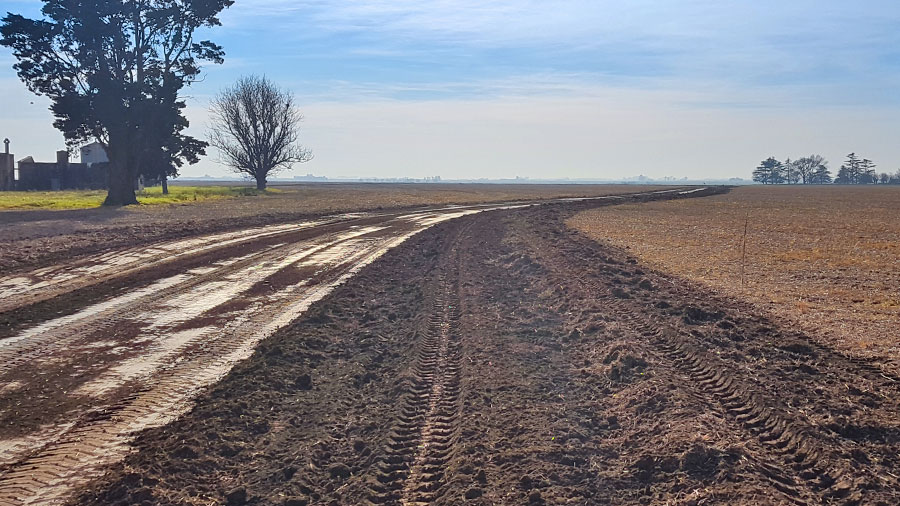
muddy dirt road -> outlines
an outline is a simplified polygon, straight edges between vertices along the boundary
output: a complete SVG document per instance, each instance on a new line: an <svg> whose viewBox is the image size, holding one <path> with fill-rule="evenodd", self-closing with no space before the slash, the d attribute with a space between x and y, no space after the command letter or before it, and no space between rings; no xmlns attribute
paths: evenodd
<svg viewBox="0 0 900 506"><path fill-rule="evenodd" d="M866 362L850 360L791 329L779 328L752 308L643 267L625 253L593 242L563 224L572 213L609 201L575 201L551 205L481 212L465 209L409 215L348 216L286 230L267 230L246 241L227 236L191 245L191 256L165 246L130 253L153 269L133 271L127 255L41 273L1 285L21 304L8 310L0 388L0 504L146 504L740 504L896 504L900 498L897 470L900 447L900 383ZM86 287L65 272L85 268L102 281ZM36 314L59 314L36 322Z"/></svg>
<svg viewBox="0 0 900 506"><path fill-rule="evenodd" d="M0 504L49 504L62 502L74 488L85 483L128 452L128 442L142 429L166 424L189 409L192 399L205 387L218 381L235 363L249 356L258 342L284 326L364 266L409 237L437 223L487 209L512 208L525 204L451 206L423 211L343 214L306 222L271 225L168 241L74 259L68 262L0 278ZM662 197L677 191L655 193Z"/></svg>

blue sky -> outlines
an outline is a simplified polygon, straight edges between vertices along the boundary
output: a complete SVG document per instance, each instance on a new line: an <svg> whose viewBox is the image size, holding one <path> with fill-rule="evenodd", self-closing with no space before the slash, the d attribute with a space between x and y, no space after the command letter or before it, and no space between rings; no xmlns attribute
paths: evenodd
<svg viewBox="0 0 900 506"><path fill-rule="evenodd" d="M226 64L206 67L204 80L187 91L192 134L205 136L208 98L242 74L264 74L295 93L305 117L303 139L317 156L291 173L342 176L538 177L607 178L630 176L747 177L758 161L770 155L782 158L821 152L837 168L844 154L854 150L876 161L880 169L893 172L900 167L900 2L883 0L837 1L632 0L628 1L336 1L238 0L208 37L226 47ZM11 137L16 155L50 159L62 140L51 128L45 100L30 96L11 70L12 56L4 49L0 51L0 93L9 99L0 116L0 136ZM198 165L182 170L185 175L228 174L212 153ZM41 2L0 0L0 10L35 15Z"/></svg>

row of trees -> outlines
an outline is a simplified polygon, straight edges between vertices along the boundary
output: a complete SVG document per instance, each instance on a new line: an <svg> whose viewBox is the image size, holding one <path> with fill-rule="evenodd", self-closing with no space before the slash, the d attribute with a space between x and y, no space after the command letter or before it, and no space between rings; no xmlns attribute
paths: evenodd
<svg viewBox="0 0 900 506"><path fill-rule="evenodd" d="M211 143L219 149L225 164L256 179L258 188L265 188L267 175L296 162L308 160L312 155L297 144L300 116L295 109L292 96L264 78L248 77L221 93L212 105L214 122L209 142L184 134L188 124L184 111L183 89L200 79L202 62L222 64L224 48L208 40L195 40L195 32L220 25L218 13L233 4L233 0L43 0L42 19L30 19L10 12L0 22L0 44L11 48L18 62L13 66L30 91L50 98L55 127L61 130L70 148L96 139L103 147L110 161L108 194L104 205L127 205L137 203L134 186L138 176L160 181L176 176L183 163L196 163Z"/></svg>
<svg viewBox="0 0 900 506"><path fill-rule="evenodd" d="M789 158L782 162L772 157L763 160L753 172L753 181L764 184L894 184L900 184L900 170L893 174L885 173L877 173L875 163L868 159L862 158L851 152L838 171L837 175L833 178L827 162L822 156L814 154L794 160Z"/></svg>

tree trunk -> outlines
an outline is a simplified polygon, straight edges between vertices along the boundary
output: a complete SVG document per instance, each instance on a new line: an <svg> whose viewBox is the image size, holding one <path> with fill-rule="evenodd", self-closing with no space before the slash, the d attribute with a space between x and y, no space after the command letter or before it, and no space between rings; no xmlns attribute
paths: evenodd
<svg viewBox="0 0 900 506"><path fill-rule="evenodd" d="M164 174L162 178L162 194L164 195L168 195L169 193L167 181L167 176Z"/></svg>
<svg viewBox="0 0 900 506"><path fill-rule="evenodd" d="M258 191L262 191L266 190L266 186L267 182L266 183L266 178L262 177L258 177L256 180L257 184L257 189Z"/></svg>
<svg viewBox="0 0 900 506"><path fill-rule="evenodd" d="M134 187L136 177L132 166L129 162L128 156L116 149L110 147L108 154L110 160L108 178L108 193L103 205L106 206L118 206L133 205L138 203L136 197Z"/></svg>

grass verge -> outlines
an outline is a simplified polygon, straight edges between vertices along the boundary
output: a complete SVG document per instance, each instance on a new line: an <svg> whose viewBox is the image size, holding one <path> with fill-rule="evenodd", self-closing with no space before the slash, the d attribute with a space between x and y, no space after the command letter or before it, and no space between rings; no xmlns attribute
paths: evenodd
<svg viewBox="0 0 900 506"><path fill-rule="evenodd" d="M106 196L106 190L74 190L72 191L50 191L0 192L0 210L15 210L34 209L53 210L95 208L101 205ZM149 187L137 193L138 200L141 204L153 205L183 203L246 196L255 196L279 191L269 190L262 192L250 187L230 186L177 186L171 185L168 195L163 195L161 187Z"/></svg>

